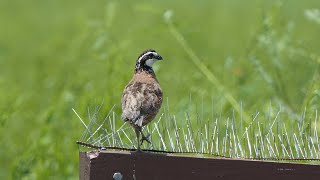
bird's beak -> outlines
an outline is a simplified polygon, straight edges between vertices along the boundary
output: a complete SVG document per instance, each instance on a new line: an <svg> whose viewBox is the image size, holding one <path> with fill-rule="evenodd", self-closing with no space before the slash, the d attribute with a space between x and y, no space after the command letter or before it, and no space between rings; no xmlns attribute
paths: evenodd
<svg viewBox="0 0 320 180"><path fill-rule="evenodd" d="M157 58L155 59L159 60L163 60L163 58L159 55L155 57Z"/></svg>

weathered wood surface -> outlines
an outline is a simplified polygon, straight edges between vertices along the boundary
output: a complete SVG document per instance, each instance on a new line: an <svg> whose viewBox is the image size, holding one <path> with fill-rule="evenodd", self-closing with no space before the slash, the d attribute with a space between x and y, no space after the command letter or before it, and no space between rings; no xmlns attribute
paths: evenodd
<svg viewBox="0 0 320 180"><path fill-rule="evenodd" d="M177 180L182 179L186 180L193 179L226 179L239 180L243 179L248 180L266 179L275 180L293 180L297 179L308 180L320 180L320 165L313 165L273 162L266 162L250 160L231 159L219 158L209 158L195 157L179 156L167 154L162 154L127 152L112 152L106 151L100 152L96 151L94 152L80 152L80 180L92 180L113 179L114 174L118 172L123 176L122 180L134 179L137 180L150 180L155 179L162 180L173 179Z"/></svg>

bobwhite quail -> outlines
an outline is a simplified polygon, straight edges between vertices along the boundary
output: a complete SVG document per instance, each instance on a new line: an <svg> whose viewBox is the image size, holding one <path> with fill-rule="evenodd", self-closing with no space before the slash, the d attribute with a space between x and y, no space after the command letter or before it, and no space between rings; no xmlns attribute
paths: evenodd
<svg viewBox="0 0 320 180"><path fill-rule="evenodd" d="M157 114L162 104L163 94L155 74L152 68L153 63L159 60L162 60L162 57L154 50L150 49L145 51L137 58L134 74L132 79L126 87L125 87L122 98L122 117L125 121L130 123L134 127L137 138L138 143L137 150L140 151L140 147L144 141L151 143L148 138L142 132L142 127L144 126L153 120ZM139 141L140 133L142 135L141 144Z"/></svg>

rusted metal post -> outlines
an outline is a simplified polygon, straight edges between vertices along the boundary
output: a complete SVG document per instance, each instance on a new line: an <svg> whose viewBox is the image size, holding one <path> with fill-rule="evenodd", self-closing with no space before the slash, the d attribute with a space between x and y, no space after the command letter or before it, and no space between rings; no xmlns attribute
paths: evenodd
<svg viewBox="0 0 320 180"><path fill-rule="evenodd" d="M310 180L320 180L320 165L295 164L293 163L266 162L251 160L247 160L220 158L214 158L194 157L180 156L165 154L126 152L93 151L91 152L80 152L80 179L83 180L121 179L126 180L130 179L135 180L148 180L157 179L161 180L180 179L188 180L195 179L226 179L239 180L243 179L248 180L266 179L279 180L293 180L297 179Z"/></svg>

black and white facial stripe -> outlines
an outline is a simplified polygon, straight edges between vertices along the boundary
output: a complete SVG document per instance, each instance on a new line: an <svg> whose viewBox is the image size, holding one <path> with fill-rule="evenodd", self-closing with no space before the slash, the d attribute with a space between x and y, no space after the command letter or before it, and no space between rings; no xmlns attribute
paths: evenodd
<svg viewBox="0 0 320 180"><path fill-rule="evenodd" d="M153 71L152 68L153 63L159 60L162 60L162 58L156 51L152 49L147 49L149 50L146 50L139 56L137 61L136 64L135 71L142 70Z"/></svg>

